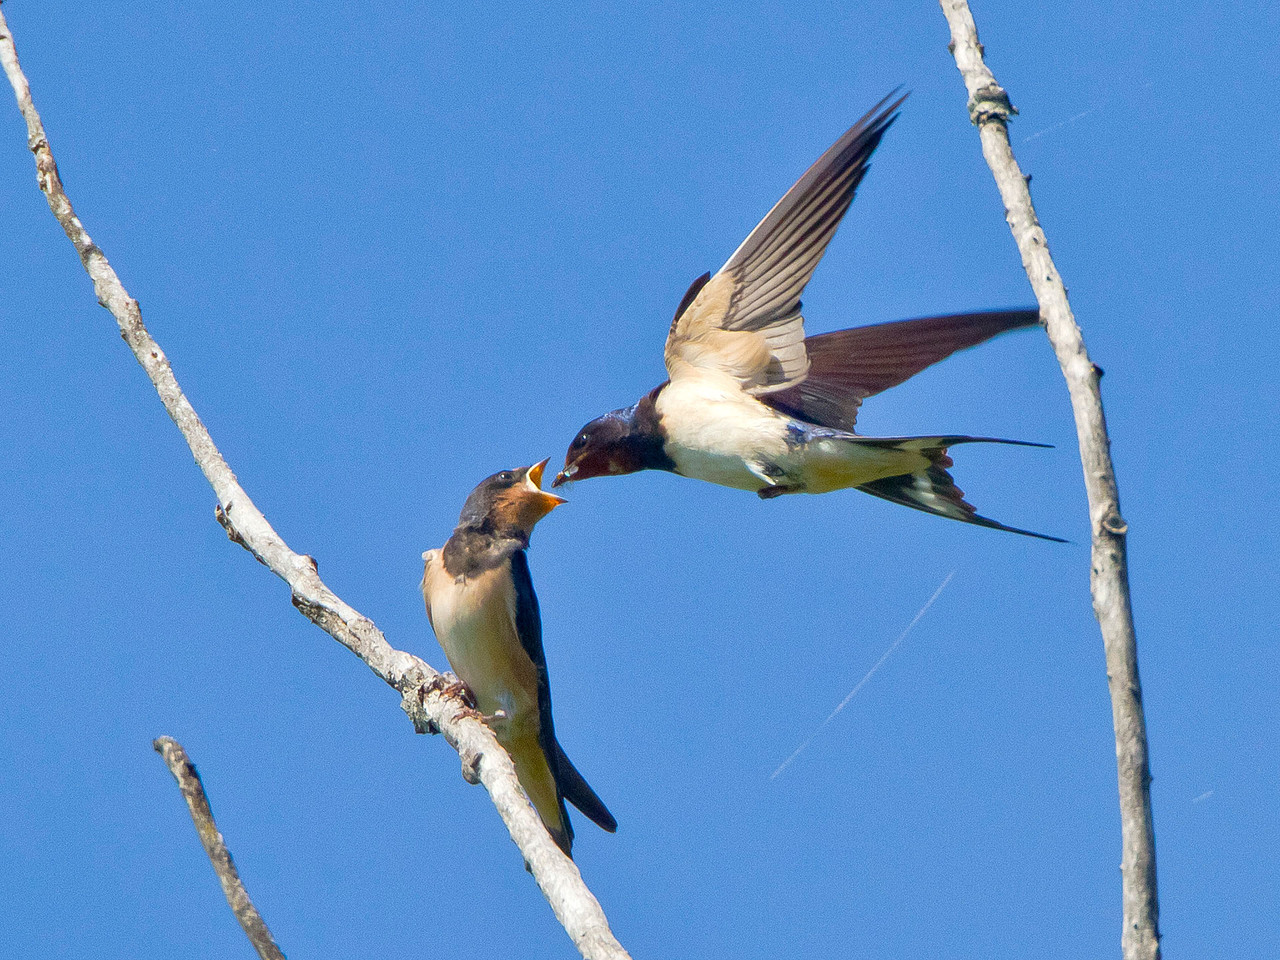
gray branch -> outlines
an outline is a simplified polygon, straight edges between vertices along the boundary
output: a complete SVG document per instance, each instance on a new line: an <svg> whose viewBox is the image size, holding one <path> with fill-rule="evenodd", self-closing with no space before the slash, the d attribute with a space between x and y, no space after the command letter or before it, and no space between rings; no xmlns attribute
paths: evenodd
<svg viewBox="0 0 1280 960"><path fill-rule="evenodd" d="M153 747L164 759L180 788L205 851L209 858L233 913L262 960L285 960L285 956L275 942L264 921L252 902L240 878L232 857L216 824L198 772L181 745L170 737L161 737L153 741Z"/></svg>
<svg viewBox="0 0 1280 960"><path fill-rule="evenodd" d="M613 936L601 906L585 884L576 865L559 851L523 794L511 762L487 726L459 697L447 693L445 676L414 655L392 648L376 625L334 594L319 578L314 559L292 552L243 490L175 378L167 357L145 329L138 304L125 290L101 249L94 243L75 214L61 183L47 137L20 66L8 24L0 11L0 58L28 128L28 144L35 157L38 185L90 275L99 303L112 313L124 339L150 379L218 499L217 517L231 538L289 585L293 606L363 660L375 674L402 694L402 705L419 732L440 732L462 758L464 777L485 787L554 913L583 956L592 960L620 960L630 957Z"/></svg>
<svg viewBox="0 0 1280 960"><path fill-rule="evenodd" d="M952 36L950 47L969 93L969 116L978 127L984 156L995 178L1022 261L1038 301L1046 330L1067 382L1074 415L1090 511L1092 548L1091 585L1094 611L1102 632L1112 708L1117 760L1122 837L1123 932L1122 953L1124 960L1158 960L1160 953L1155 845L1151 806L1148 750L1127 571L1126 544L1127 525L1122 517L1099 386L1101 370L1091 362L1030 198L1028 183L1013 155L1006 123L1015 110L984 61L974 20L966 0L939 0Z"/></svg>

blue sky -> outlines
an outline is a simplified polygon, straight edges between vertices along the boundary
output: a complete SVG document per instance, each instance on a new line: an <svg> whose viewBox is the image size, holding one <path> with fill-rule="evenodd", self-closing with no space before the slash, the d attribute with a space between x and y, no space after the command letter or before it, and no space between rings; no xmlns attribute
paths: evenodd
<svg viewBox="0 0 1280 960"><path fill-rule="evenodd" d="M919 315L1033 303L933 4L552 5L33 3L4 4L72 200L126 284L241 482L293 547L316 557L325 580L400 646L444 666L417 594L421 551L445 541L468 490L491 471L561 456L579 425L658 383L666 323L690 280L718 267L794 179L856 118L898 84L913 91L804 299L810 333ZM1089 606L1086 508L1067 393L1045 338L1033 330L956 357L864 407L866 433L980 433L1056 444L1056 449L959 449L956 480L988 515L1074 540L1065 547L950 523L851 492L771 501L658 473L580 483L536 533L532 551L561 741L621 823L612 837L578 817L577 862L636 957L1073 957L1118 955L1120 855L1113 744L1100 638ZM290 957L573 955L482 791L465 785L445 743L413 734L393 692L290 607L284 586L228 541L213 519L214 499L39 195L16 109L0 122L0 365L0 566L10 633L0 701L0 937L37 957L249 956L151 738L170 734L190 749L250 891ZM1021 110L1012 137L1102 381L1126 520L1149 732L1166 956L1271 957L1280 934L1276 501L1278 144L1276 9L1233 15L1218 4L976 4L990 64ZM779 778L768 776L849 692L951 572L955 577L890 660Z"/></svg>

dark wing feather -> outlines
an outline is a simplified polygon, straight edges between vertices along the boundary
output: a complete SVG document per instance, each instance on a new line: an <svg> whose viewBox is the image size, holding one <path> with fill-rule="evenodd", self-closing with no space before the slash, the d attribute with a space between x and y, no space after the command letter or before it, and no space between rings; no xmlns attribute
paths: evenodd
<svg viewBox="0 0 1280 960"><path fill-rule="evenodd" d="M543 645L539 605L534 590L525 551L517 549L511 557L511 570L516 597L516 627L523 648L538 670L539 742L555 777L558 791L561 795L562 819L570 844L574 835L563 804L566 799L590 819L609 832L616 831L616 821L569 760L555 738L548 672Z"/></svg>
<svg viewBox="0 0 1280 960"><path fill-rule="evenodd" d="M697 367L716 367L740 380L749 393L762 394L799 383L808 368L799 298L825 251L868 168L868 160L893 120L905 96L890 104L887 96L835 142L785 194L712 278L699 278L684 297L668 335L664 355L669 374L677 377L681 362Z"/></svg>
<svg viewBox="0 0 1280 960"><path fill-rule="evenodd" d="M808 337L805 341L810 363L807 378L792 387L758 397L763 402L800 420L852 432L863 399L897 385L958 350L977 345L1002 332L1038 324L1039 311L1025 309L930 317L867 326Z"/></svg>
<svg viewBox="0 0 1280 960"><path fill-rule="evenodd" d="M538 699L540 715L540 736L553 737L549 680L542 640L542 630L539 605L532 582L525 550L514 550L510 558L510 566L516 598L516 628L522 647L538 671ZM554 751L546 750L548 756L554 756Z"/></svg>
<svg viewBox="0 0 1280 960"><path fill-rule="evenodd" d="M693 281L682 298L675 312L668 336L673 333L682 316L711 278L710 272L706 272Z"/></svg>
<svg viewBox="0 0 1280 960"><path fill-rule="evenodd" d="M572 825L565 808L557 761L559 750L554 732L549 677L542 640L542 631L539 605L533 586L524 549L511 554L510 566L516 599L516 629L522 647L538 671L539 744L556 781L561 820L564 830L564 842L557 841L569 857L574 835Z"/></svg>
<svg viewBox="0 0 1280 960"><path fill-rule="evenodd" d="M873 108L834 143L784 195L719 271L733 276L734 288L721 329L758 331L798 311L801 294L852 201L857 187L868 169L868 160L894 119L905 95L886 107L892 93Z"/></svg>

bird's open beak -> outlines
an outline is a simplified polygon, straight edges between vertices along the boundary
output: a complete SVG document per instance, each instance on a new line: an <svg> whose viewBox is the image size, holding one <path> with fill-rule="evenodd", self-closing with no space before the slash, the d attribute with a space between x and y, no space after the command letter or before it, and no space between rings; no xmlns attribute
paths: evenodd
<svg viewBox="0 0 1280 960"><path fill-rule="evenodd" d="M544 508L544 516L557 506L567 502L564 498L542 491L541 486L544 469L550 458L546 458L542 461L529 467L526 472L526 482L529 493L537 497Z"/></svg>

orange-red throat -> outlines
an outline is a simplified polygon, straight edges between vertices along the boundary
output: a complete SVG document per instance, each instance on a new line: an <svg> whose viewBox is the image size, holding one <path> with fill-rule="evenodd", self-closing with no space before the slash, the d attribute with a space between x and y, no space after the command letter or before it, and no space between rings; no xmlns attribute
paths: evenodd
<svg viewBox="0 0 1280 960"><path fill-rule="evenodd" d="M526 533L531 532L534 526L555 508L568 501L558 496L541 490L543 472L549 458L525 468L523 480L498 493L493 504L493 512L499 527L511 527Z"/></svg>

